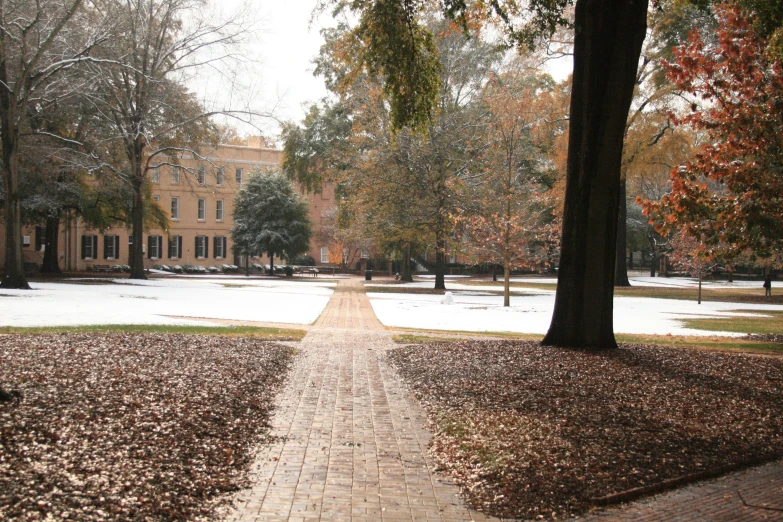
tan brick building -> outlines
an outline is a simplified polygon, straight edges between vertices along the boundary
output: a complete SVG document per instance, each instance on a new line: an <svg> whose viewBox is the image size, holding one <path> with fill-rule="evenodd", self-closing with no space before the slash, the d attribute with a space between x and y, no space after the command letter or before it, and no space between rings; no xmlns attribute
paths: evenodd
<svg viewBox="0 0 783 522"><path fill-rule="evenodd" d="M235 145L222 145L208 152L202 151L203 160L187 155L178 158L175 166L164 162L150 171L149 176L153 197L170 215L170 230L151 229L143 235L144 265L146 269L158 264L175 265L198 265L206 267L228 264L244 265L244 259L233 256L230 230L233 225L233 201L236 194L255 169L278 169L282 158L281 150L266 147L261 138L249 138L247 146ZM58 253L60 267L64 270L85 270L97 265L127 265L130 251L134 248L129 228L114 228L103 231L88 229L78 220L65 220L61 226ZM334 187L326 185L320 195L309 195L310 215L314 232L308 254L313 257L317 265L328 265L324 234L319 232L324 214L334 206ZM41 265L43 258L44 231L42 227L26 227L23 231L23 254L25 263ZM250 259L251 263L268 263L268 258Z"/></svg>

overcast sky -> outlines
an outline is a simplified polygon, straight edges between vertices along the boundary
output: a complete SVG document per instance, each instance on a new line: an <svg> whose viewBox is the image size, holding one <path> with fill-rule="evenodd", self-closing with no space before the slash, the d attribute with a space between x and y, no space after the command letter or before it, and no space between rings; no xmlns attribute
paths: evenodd
<svg viewBox="0 0 783 522"><path fill-rule="evenodd" d="M251 43L247 45L245 51L256 60L241 76L248 82L244 87L254 94L249 96L257 101L254 106L273 111L278 120L300 122L305 114L304 106L319 100L328 94L320 77L314 77L312 60L317 55L323 40L319 29L336 25L335 21L328 12L322 14L310 23L316 0L212 0L214 6L220 9L229 9L243 1L248 1L251 8L250 16L255 19L256 29ZM223 98L227 89L218 79L199 79L203 84L197 88L205 99ZM275 139L280 127L275 120L267 119L262 131L266 136ZM561 65L551 72L560 81L570 72L570 64ZM259 134L258 130L232 122L245 134Z"/></svg>

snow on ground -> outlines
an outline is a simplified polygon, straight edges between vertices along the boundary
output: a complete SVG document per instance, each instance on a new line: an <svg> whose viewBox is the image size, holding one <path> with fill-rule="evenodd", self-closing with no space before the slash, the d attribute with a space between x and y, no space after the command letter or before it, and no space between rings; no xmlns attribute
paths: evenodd
<svg viewBox="0 0 783 522"><path fill-rule="evenodd" d="M383 325L418 329L487 332L509 332L545 334L549 327L554 305L554 292L541 290L529 295L511 296L511 307L502 307L502 295L476 295L458 290L456 285L448 285L453 291L454 304L443 304L443 295L429 295L367 292L375 313ZM730 312L734 310L783 310L783 305L763 305L717 302L705 302L700 305L693 301L648 298L616 297L614 303L614 329L616 333L670 335L720 335L735 336L740 334L725 333L684 328L678 319L702 317L726 317L744 315Z"/></svg>
<svg viewBox="0 0 783 522"><path fill-rule="evenodd" d="M83 284L63 283L30 283L34 291L0 290L0 326L48 326L114 324L195 324L210 325L209 318L265 322L309 324L316 320L325 307L333 291L334 283L299 282L280 280L201 278L177 278L142 280L115 279L109 284L99 280L82 280ZM203 320L187 320L187 316Z"/></svg>
<svg viewBox="0 0 783 522"><path fill-rule="evenodd" d="M634 276L629 276L629 281L632 286L661 287L686 288L694 288L698 287L698 279L687 277L674 277L670 278L664 277ZM723 280L702 280L702 288L719 288L723 289L740 288L761 288L762 281L748 281L746 280L730 282ZM513 277L509 280L513 283L540 284L557 284L557 279L549 277ZM777 285L773 281L773 287Z"/></svg>

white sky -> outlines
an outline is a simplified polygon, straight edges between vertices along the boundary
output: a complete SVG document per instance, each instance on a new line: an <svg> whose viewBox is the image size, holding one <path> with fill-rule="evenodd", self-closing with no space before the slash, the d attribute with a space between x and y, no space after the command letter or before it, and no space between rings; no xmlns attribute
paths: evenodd
<svg viewBox="0 0 783 522"><path fill-rule="evenodd" d="M250 2L250 16L255 22L256 29L244 52L253 58L254 63L245 65L245 70L239 75L246 80L242 92L251 94L236 95L251 98L253 107L273 111L277 120L300 122L305 114L305 107L327 95L322 79L313 76L314 66L311 62L317 55L323 41L320 32L320 28L333 26L337 24L329 12L322 13L310 24L316 0L211 0L212 9L230 11L244 1ZM198 90L205 99L215 98L215 92L226 93L226 88L216 78L197 78ZM550 62L552 74L560 81L570 72L570 64ZM278 123L268 119L262 125L264 134L274 139L279 131ZM259 133L250 127L244 127L233 122L245 134Z"/></svg>

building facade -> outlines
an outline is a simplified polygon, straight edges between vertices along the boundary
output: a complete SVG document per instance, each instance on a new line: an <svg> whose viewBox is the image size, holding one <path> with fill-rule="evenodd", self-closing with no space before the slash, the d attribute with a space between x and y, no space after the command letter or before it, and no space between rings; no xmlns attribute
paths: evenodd
<svg viewBox="0 0 783 522"><path fill-rule="evenodd" d="M174 265L215 266L219 268L224 264L243 266L246 260L232 253L233 244L230 232L233 225L233 205L234 197L251 174L258 169L278 169L282 158L282 151L265 146L262 138L250 138L247 145L221 145L197 158L186 154L175 161L161 161L159 165L153 164L148 174L153 199L170 215L169 230L153 229L144 232L142 246L145 269L161 264ZM79 219L65 219L60 227L58 260L61 269L75 271L92 269L96 265L128 265L131 252L138 246L132 244L130 229L119 227L101 231L87 228ZM334 207L334 186L325 185L321 194L307 195L314 232L308 253L318 265L329 265L323 254L326 248L324 233L319 233L324 214ZM45 245L44 239L45 229L39 226L23 228L23 256L27 266L42 264ZM250 263L268 263L268 257L250 259Z"/></svg>

